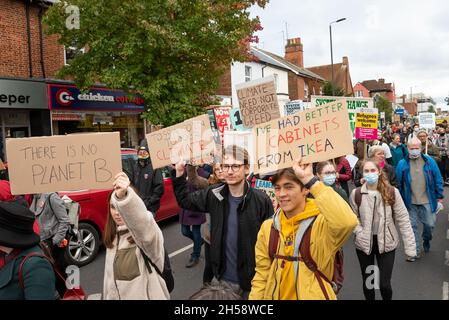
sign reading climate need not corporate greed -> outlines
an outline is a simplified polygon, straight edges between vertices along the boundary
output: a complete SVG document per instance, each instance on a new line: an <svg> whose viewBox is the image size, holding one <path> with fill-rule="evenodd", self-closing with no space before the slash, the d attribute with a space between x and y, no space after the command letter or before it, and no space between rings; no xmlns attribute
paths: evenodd
<svg viewBox="0 0 449 320"><path fill-rule="evenodd" d="M236 86L238 100L244 127L251 128L257 125L276 119L280 117L280 112L277 98L275 81L273 76L268 77L259 79L243 83Z"/></svg>
<svg viewBox="0 0 449 320"><path fill-rule="evenodd" d="M112 188L114 176L122 170L120 150L120 137L118 132L105 133L77 134L63 136L16 138L6 140L6 148L8 156L9 174L12 194L30 194L50 192L65 190L96 189L107 189Z"/></svg>
<svg viewBox="0 0 449 320"><path fill-rule="evenodd" d="M317 162L326 160L353 153L352 136L348 120L348 111L345 103L342 99L322 106L299 112L293 115L277 119L254 127L253 134L256 153L255 160L255 172L262 174L272 172L284 168L291 167L294 162L300 155L305 163Z"/></svg>
<svg viewBox="0 0 449 320"><path fill-rule="evenodd" d="M328 96L311 96L311 104L314 108L325 104L331 102L341 99L345 99L346 106L348 110L349 119L351 130L354 135L355 132L355 114L357 109L362 108L373 108L374 104L372 98L358 97L342 97L334 96L336 97Z"/></svg>
<svg viewBox="0 0 449 320"><path fill-rule="evenodd" d="M356 120L355 139L361 139L376 140L378 131L378 109L372 108L360 108L356 114Z"/></svg>
<svg viewBox="0 0 449 320"><path fill-rule="evenodd" d="M88 109L93 110L106 110L135 111L144 112L144 99L137 95L132 95L120 90L113 90L102 88L92 88L86 93L82 93L77 87L69 85L51 84L48 85L49 99L49 106L51 110L84 110Z"/></svg>

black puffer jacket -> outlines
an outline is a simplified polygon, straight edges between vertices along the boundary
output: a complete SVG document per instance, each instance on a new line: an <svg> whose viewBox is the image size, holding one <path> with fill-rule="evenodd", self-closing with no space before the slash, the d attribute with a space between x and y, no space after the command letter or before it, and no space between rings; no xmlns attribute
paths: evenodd
<svg viewBox="0 0 449 320"><path fill-rule="evenodd" d="M227 220L229 212L228 198L229 192L229 187L225 184L214 185L190 194L186 185L186 181L184 177L175 178L175 170L172 174L173 186L177 201L180 207L185 209L210 213L211 223L211 249L210 249L212 269L215 277L219 280L224 273L226 267L225 263L226 259L225 253L226 249ZM245 184L244 199L237 209L238 221L238 246L237 261L239 281L240 287L245 291L250 291L252 278L255 274L255 247L259 230L263 222L274 214L274 210L270 198L262 191L251 188L247 182Z"/></svg>

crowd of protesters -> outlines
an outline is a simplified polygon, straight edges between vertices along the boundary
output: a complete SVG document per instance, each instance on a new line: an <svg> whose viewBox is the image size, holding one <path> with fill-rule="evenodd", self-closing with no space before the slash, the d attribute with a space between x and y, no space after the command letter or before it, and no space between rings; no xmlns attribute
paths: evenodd
<svg viewBox="0 0 449 320"><path fill-rule="evenodd" d="M217 153L213 163L198 165L182 161L170 167L176 200L181 208L180 223L182 234L193 241L193 249L186 268L197 267L204 246L205 267L202 287L190 299L278 299L283 300L336 299L339 286L335 273L342 248L352 234L361 272L364 297L369 300L375 299L374 289L366 287L367 268L377 263L379 270L381 297L387 301L393 298L391 281L396 251L402 235L407 262L414 262L430 250L437 212L443 208L443 185L449 185L449 127L444 123L431 130L421 129L418 123L393 123L379 130L378 139L372 141L354 140L354 155L359 159L352 169L346 156L311 165L297 158L290 168L280 170L262 178L271 180L278 205L276 209L266 192L254 188L254 176L250 171L250 155L243 147L232 145ZM161 170L152 168L148 146L138 148L138 159L133 172L117 174L113 183L104 237L106 252L103 293L103 299L170 299L170 290L162 272L166 263L163 234L154 218L164 190ZM59 270L65 270L64 253L67 243L66 234L70 223L63 203L57 193L42 194L20 197L12 196L6 180L0 180L0 284L0 299L54 299L58 290L53 270L54 266L40 255L46 246ZM423 224L423 234L418 234L419 223ZM31 252L39 254L28 257Z"/></svg>

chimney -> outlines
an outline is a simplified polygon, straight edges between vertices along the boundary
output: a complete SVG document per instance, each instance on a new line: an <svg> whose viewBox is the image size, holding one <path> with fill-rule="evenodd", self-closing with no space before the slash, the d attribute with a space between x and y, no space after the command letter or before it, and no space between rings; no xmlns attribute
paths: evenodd
<svg viewBox="0 0 449 320"><path fill-rule="evenodd" d="M382 79L382 78L378 80L379 84L380 84L384 85L385 83L385 79Z"/></svg>
<svg viewBox="0 0 449 320"><path fill-rule="evenodd" d="M303 46L301 42L301 40L298 36L298 38L289 39L287 40L287 44L285 47L285 59L290 62L302 68L304 67L303 54Z"/></svg>
<svg viewBox="0 0 449 320"><path fill-rule="evenodd" d="M348 66L349 64L348 58L349 57L345 56L344 55L342 64Z"/></svg>

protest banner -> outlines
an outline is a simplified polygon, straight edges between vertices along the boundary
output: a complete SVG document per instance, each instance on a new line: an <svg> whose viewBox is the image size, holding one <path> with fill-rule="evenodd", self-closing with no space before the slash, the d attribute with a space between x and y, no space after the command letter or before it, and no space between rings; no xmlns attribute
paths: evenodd
<svg viewBox="0 0 449 320"><path fill-rule="evenodd" d="M254 188L265 192L270 198L272 202L274 210L275 209L276 210L278 206L278 202L277 201L272 183L269 181L260 179L256 179L255 181Z"/></svg>
<svg viewBox="0 0 449 320"><path fill-rule="evenodd" d="M394 114L393 118L393 122L400 122L401 119L399 114Z"/></svg>
<svg viewBox="0 0 449 320"><path fill-rule="evenodd" d="M52 192L67 190L94 189L111 189L115 175L122 171L119 132L106 133L77 134L62 136L19 138L10 138L6 140L6 146L11 187L11 192L16 195Z"/></svg>
<svg viewBox="0 0 449 320"><path fill-rule="evenodd" d="M198 163L211 162L211 154L213 154L215 149L215 143L209 120L209 116L205 114L185 121L176 125L153 132L146 135L150 152L153 168L160 168L168 165L175 164L182 160L189 161L194 161Z"/></svg>
<svg viewBox="0 0 449 320"><path fill-rule="evenodd" d="M372 108L360 108L356 114L356 119L355 138L358 139L376 140L378 132L378 109Z"/></svg>
<svg viewBox="0 0 449 320"><path fill-rule="evenodd" d="M230 112L230 117L232 125L232 128L237 131L247 131L251 130L250 128L246 128L243 124L243 119L242 121L241 113L239 108L232 108Z"/></svg>
<svg viewBox="0 0 449 320"><path fill-rule="evenodd" d="M231 107L216 107L212 110L214 110L214 114L217 126L217 129L219 133L220 137L221 144L223 144L224 134L225 131L227 131L231 130L231 122L230 115Z"/></svg>
<svg viewBox="0 0 449 320"><path fill-rule="evenodd" d="M284 116L286 116L294 114L300 111L301 111L305 110L305 106L303 101L301 100L294 100L287 102L284 106Z"/></svg>
<svg viewBox="0 0 449 320"><path fill-rule="evenodd" d="M352 136L348 120L348 113L345 101L340 100L278 119L253 127L253 133L256 153L255 154L256 161L255 172L261 174L273 172L279 169L291 167L294 161L301 155L304 163L309 163L322 161L353 153Z"/></svg>
<svg viewBox="0 0 449 320"><path fill-rule="evenodd" d="M344 99L347 107L351 130L354 136L355 130L355 114L357 109L362 108L373 108L374 105L373 98L357 97L343 97L333 96L335 97L329 96L315 96L311 95L311 103L312 107L317 107L340 99Z"/></svg>
<svg viewBox="0 0 449 320"><path fill-rule="evenodd" d="M434 129L436 125L435 113L431 113L427 112L426 113L422 112L423 113L419 113L419 127L421 128L430 129Z"/></svg>
<svg viewBox="0 0 449 320"><path fill-rule="evenodd" d="M268 77L259 79L243 83L236 86L237 93L243 124L246 128L251 128L257 125L276 119L280 117L280 112L277 98L276 87L273 75Z"/></svg>

